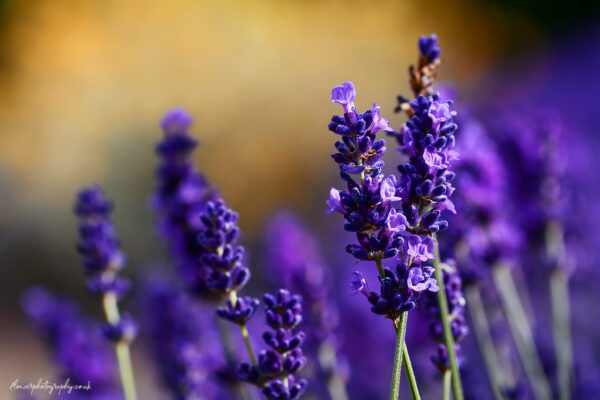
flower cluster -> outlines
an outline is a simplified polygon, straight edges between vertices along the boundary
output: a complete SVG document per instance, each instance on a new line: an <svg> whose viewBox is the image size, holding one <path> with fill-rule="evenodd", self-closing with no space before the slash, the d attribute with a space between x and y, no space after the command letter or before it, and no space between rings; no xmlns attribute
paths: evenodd
<svg viewBox="0 0 600 400"><path fill-rule="evenodd" d="M345 113L343 118L335 115L329 125L330 130L342 136L343 142L336 142L337 153L331 156L340 165L341 177L347 184L347 190L341 191L332 188L327 203L330 208L328 212L338 211L346 218L345 229L356 233L358 243L348 245L345 249L359 260L373 260L378 264L381 289L379 294L369 291L364 276L357 271L351 284L354 290L365 294L371 304L373 312L395 320L403 312L413 309L421 293L428 290L437 291L437 286L432 276L434 270L423 263L433 258L433 240L420 234L430 232L443 223L439 221L439 210L431 210L420 219L417 212L424 210L424 205L419 209L406 203L415 197L416 188L411 192L413 175L418 172L408 168L399 183L393 174L385 178L382 172L385 143L383 139L375 140L375 133L382 129L389 131L389 123L379 115L379 109L374 105L374 109L359 115L354 106L355 90L351 82L347 82L333 89L332 100L343 105ZM433 187L431 180L421 185L418 192L428 204L434 199L449 204L445 195L449 186L440 177L438 186ZM435 104L436 128L445 129L444 105ZM382 267L381 259L394 258L400 261L394 270ZM441 157L432 145L429 152L432 157ZM392 203L408 204L399 212ZM415 150L424 142L410 143ZM360 174L359 182L350 174ZM420 118L416 117L413 126L418 123ZM426 230L418 228L424 224ZM437 177L438 169L433 172ZM447 114L453 115L446 109ZM419 139L415 133L415 140Z"/></svg>
<svg viewBox="0 0 600 400"><path fill-rule="evenodd" d="M289 212L279 212L269 220L266 236L266 251L265 264L269 267L270 275L276 278L281 284L292 292L302 296L305 315L303 326L310 334L304 343L303 348L309 359L318 361L312 364L317 368L316 373L322 382L331 385L333 380L345 381L348 374L346 361L340 351L340 338L336 331L339 326L339 311L336 306L330 299L333 294L329 284L329 270L323 259L316 239L303 225L297 216ZM311 391L321 393L328 389L311 384Z"/></svg>
<svg viewBox="0 0 600 400"><path fill-rule="evenodd" d="M167 242L171 256L190 291L201 297L209 298L214 294L205 285L204 274L209 271L199 265L199 260L205 249L196 239L204 227L198 216L205 208L206 201L214 198L214 191L208 185L205 178L196 170L191 160L191 154L197 145L197 141L189 135L189 129L192 123L192 118L185 110L176 108L165 115L161 123L164 134L162 141L156 146L156 151L161 159L156 171L156 189L150 201L158 216L157 228L163 239Z"/></svg>
<svg viewBox="0 0 600 400"><path fill-rule="evenodd" d="M358 244L348 244L346 250L360 260L379 260L396 256L403 242L400 232L404 230L406 225L405 218L392 207L392 202L401 200L396 195L396 181L394 176L384 177L382 157L385 151L385 143L383 139L376 140L376 133L380 130L389 130L389 122L380 117L379 108L374 104L373 109L361 114L357 112L354 106L355 90L351 81L332 89L332 101L342 105L345 112L344 116L333 116L328 128L343 139L335 144L337 151L332 157L339 165L341 177L346 183L348 189L340 191L332 187L327 205L331 208L326 212L340 212L346 220L344 229L356 233Z"/></svg>
<svg viewBox="0 0 600 400"><path fill-rule="evenodd" d="M94 389L84 398L93 399L118 400L122 398L115 383L114 368L116 364L112 351L101 338L99 326L82 315L75 302L55 296L40 288L30 288L23 296L22 303L24 311L27 316L47 345L60 370L61 379L69 378L73 385L86 385L90 383Z"/></svg>
<svg viewBox="0 0 600 400"><path fill-rule="evenodd" d="M444 283L451 328L457 359L460 365L462 361L459 342L468 334L469 330L464 314L466 303L462 290L462 281L457 271L455 265L452 266L448 265L452 270L448 269L444 271ZM442 324L440 320L440 313L439 304L436 296L429 295L427 307L428 311L433 318L430 324L430 331L433 338L439 343L436 355L431 358L434 365L443 373L451 368L446 347L444 344L444 336Z"/></svg>
<svg viewBox="0 0 600 400"><path fill-rule="evenodd" d="M455 142L454 133L458 126L452 121L457 112L450 110L452 102L442 102L437 94L427 98L420 94L417 99L409 103L415 113L404 125L397 137L400 144L399 150L409 157L408 163L397 166L400 173L398 192L402 200L402 209L409 225L406 229L413 233L429 235L447 228L448 224L446 220L442 219L442 211L447 210L455 212L454 205L449 198L455 190L450 181L456 176L450 169L452 161L458 158L458 153L454 150Z"/></svg>
<svg viewBox="0 0 600 400"><path fill-rule="evenodd" d="M88 276L87 288L90 292L100 294L111 292L121 295L125 293L129 286L128 281L116 275L125 266L125 254L120 250L120 245L115 233L115 229L110 217L113 207L111 202L105 197L101 188L97 186L91 186L83 189L78 193L74 210L79 218L79 241L77 245L77 249L81 255L83 260L84 273Z"/></svg>
<svg viewBox="0 0 600 400"><path fill-rule="evenodd" d="M79 233L80 239L77 244L77 248L83 259L84 272L88 277L86 288L92 293L101 295L114 294L117 298L123 295L129 288L129 282L125 279L118 276L118 274L125 264L125 258L116 235L114 226L110 219L110 214L113 208L112 203L105 197L101 188L97 186L91 186L81 190L76 197L75 212L79 218ZM124 341L130 344L137 335L138 329L136 321L128 315L124 315L117 320L111 321L103 327L104 336L109 340L115 342Z"/></svg>
<svg viewBox="0 0 600 400"><path fill-rule="evenodd" d="M264 395L268 400L298 399L306 389L307 383L304 379L296 380L293 374L297 373L306 364L307 360L304 356L300 347L305 338L304 332L294 332L294 330L302 320L302 312L301 297L297 295L292 295L286 289L280 289L275 295L265 294L263 298L266 306L266 322L270 329L263 333L263 339L270 348L260 352L257 364L241 363L238 368L238 376L243 380L261 387Z"/></svg>

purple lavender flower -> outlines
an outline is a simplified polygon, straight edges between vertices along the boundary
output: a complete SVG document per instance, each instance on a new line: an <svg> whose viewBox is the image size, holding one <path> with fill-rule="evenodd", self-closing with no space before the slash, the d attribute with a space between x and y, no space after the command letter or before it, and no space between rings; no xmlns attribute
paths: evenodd
<svg viewBox="0 0 600 400"><path fill-rule="evenodd" d="M80 239L77 244L77 248L83 259L84 271L88 277L87 288L90 292L101 294L112 292L121 295L128 289L128 282L117 275L125 263L125 257L120 248L119 242L116 236L114 226L109 218L112 210L112 204L105 198L101 188L97 186L89 186L78 193L74 212L79 216L79 231Z"/></svg>
<svg viewBox="0 0 600 400"><path fill-rule="evenodd" d="M163 239L167 242L171 256L190 291L203 298L215 297L215 293L205 286L206 282L205 278L210 272L208 267L200 264L199 260L206 249L196 240L204 227L198 216L205 208L206 201L215 198L214 190L210 189L205 179L195 168L191 160L191 153L198 144L188 133L193 118L183 109L174 109L165 115L161 123L164 133L164 137L155 150L161 159L156 171L156 188L151 200L152 205L158 215L157 228Z"/></svg>
<svg viewBox="0 0 600 400"><path fill-rule="evenodd" d="M346 222L344 228L348 231L356 233L358 244L351 244L346 247L347 252L362 260L374 260L396 256L403 240L398 229L391 231L387 227L399 228L398 224L394 225L389 223L393 202L401 200L396 191L394 177L385 178L382 172L383 163L381 159L385 151L385 140L376 140L375 133L381 129L381 119L378 108L375 104L374 110L368 110L364 113L358 113L355 108L344 108L344 117L333 116L329 127L331 131L341 136L342 140L335 143L335 147L339 151L331 156L339 166L342 179L346 182L347 189L342 191L332 189L327 203L330 208L328 212L337 211L344 215ZM354 87L351 82L346 82L343 86L345 92L353 95L345 97L354 99ZM337 103L341 97L342 87L336 87L333 92L332 100Z"/></svg>
<svg viewBox="0 0 600 400"><path fill-rule="evenodd" d="M454 150L455 142L454 133L458 126L452 121L456 113L445 109L450 106L451 102L441 103L439 98L436 94L428 98L420 94L417 99L410 103L414 114L406 123L397 137L401 146L397 149L409 157L408 163L399 165L398 170L401 174L398 184L398 192L402 199L402 209L410 225L407 230L416 234L431 234L447 228L448 222L442 218L442 211L455 209L449 198L455 190L450 182L455 174L449 169L453 160L458 159L458 153ZM444 109L443 116L438 115L439 108Z"/></svg>
<svg viewBox="0 0 600 400"><path fill-rule="evenodd" d="M198 217L203 225L198 235L197 239L203 250L196 269L188 271L188 275L184 277L184 281L191 283L191 287L202 287L223 296L233 291L239 291L250 278L250 271L244 264L244 248L238 244L239 229L237 225L238 215L226 206L222 199L207 202L204 209ZM256 308L251 301L247 302L243 301L245 307ZM223 317L231 314L223 313Z"/></svg>
<svg viewBox="0 0 600 400"><path fill-rule="evenodd" d="M267 399L272 400L286 399L293 400L298 399L306 389L307 383L304 379L296 380L293 375L302 369L307 361L300 348L305 336L303 332L292 332L302 320L302 314L301 297L297 295L291 295L286 289L280 289L276 295L265 294L263 298L266 306L266 323L273 331L268 330L262 335L265 341L271 348L260 351L257 364L241 363L238 368L238 376L243 380L261 387L263 393Z"/></svg>
<svg viewBox="0 0 600 400"><path fill-rule="evenodd" d="M460 346L459 342L468 334L469 330L464 314L466 303L462 290L462 281L456 270L456 266L454 264L452 271L444 270L444 282L452 333L455 345L456 356L460 366L463 361L460 351ZM430 331L434 339L439 343L436 355L432 356L432 361L437 368L443 373L450 368L449 360L446 347L444 344L444 337L442 324L440 320L440 313L439 304L436 296L429 295L427 309L432 318L430 325Z"/></svg>
<svg viewBox="0 0 600 400"><path fill-rule="evenodd" d="M60 372L60 379L70 378L71 384L78 385L84 385L91 384L94 390L81 396L89 399L104 399L117 400L121 399L120 391L115 383L115 373L116 361L110 348L102 338L100 327L81 314L75 302L57 297L40 288L30 288L23 294L22 305L25 313L47 345Z"/></svg>
<svg viewBox="0 0 600 400"><path fill-rule="evenodd" d="M408 246L407 253L409 257L412 257L412 262L416 264L420 264L434 258L434 242L432 238L428 236L422 237L416 235L412 235L407 239Z"/></svg>
<svg viewBox="0 0 600 400"><path fill-rule="evenodd" d="M337 103L343 106L346 114L350 114L355 108L354 104L354 100L356 96L356 92L353 83L348 81L332 89L332 102Z"/></svg>
<svg viewBox="0 0 600 400"><path fill-rule="evenodd" d="M215 346L219 339L213 324L212 314L202 306L196 304L176 287L163 278L155 277L147 282L143 291L144 331L148 332L151 342L151 348L165 385L169 388L175 399L181 400L196 398L216 398L225 395L216 383L219 371L225 370L225 363Z"/></svg>

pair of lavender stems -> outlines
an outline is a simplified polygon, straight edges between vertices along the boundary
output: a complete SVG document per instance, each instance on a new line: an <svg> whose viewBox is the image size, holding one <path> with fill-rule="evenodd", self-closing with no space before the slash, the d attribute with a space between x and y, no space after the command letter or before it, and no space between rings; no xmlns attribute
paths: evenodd
<svg viewBox="0 0 600 400"><path fill-rule="evenodd" d="M408 113L408 120L399 132L394 132L388 120L381 117L379 108L375 102L372 109L360 114L354 104L356 90L350 81L332 90L332 101L343 106L344 116L333 116L328 128L342 139L335 144L337 152L331 156L339 166L341 179L346 183L346 190L330 189L329 213L338 212L345 218L344 230L356 233L356 242L348 245L345 250L361 261L374 261L379 274L380 292L370 291L363 273L355 272L352 284L354 290L363 294L371 304L371 312L391 319L396 333L396 342L390 399L398 399L401 371L403 360L413 399L421 399L405 341L408 311L412 310L424 292L437 292L438 304L434 312L440 319L444 346L434 361L442 369L445 379L444 398L449 398L449 381L456 399L463 399L461 382L454 340L460 338L453 334L436 233L448 227L448 222L441 217L444 211L456 212L450 197L454 191L451 182L455 175L451 170L451 164L458 156L455 147L454 133L458 127L453 120L457 112L451 111L452 101L443 101L438 94L432 94L430 89L436 75L441 53L436 35L419 39L420 56L418 65L410 68L410 80L416 99L411 102L405 99L398 108ZM398 165L399 179L395 175L383 176L383 158L386 148L385 140L376 138L377 132L385 132L396 137L400 145L399 149L408 159L407 163ZM393 269L383 266L383 260L393 261L396 265ZM428 265L431 260L434 267Z"/></svg>

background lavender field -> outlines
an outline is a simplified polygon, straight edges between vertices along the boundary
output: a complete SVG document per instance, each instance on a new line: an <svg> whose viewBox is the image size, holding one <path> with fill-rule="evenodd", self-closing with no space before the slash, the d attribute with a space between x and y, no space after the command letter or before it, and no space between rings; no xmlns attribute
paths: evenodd
<svg viewBox="0 0 600 400"><path fill-rule="evenodd" d="M503 205L514 219L528 178L503 135L509 122L513 115L551 114L561 120L562 130L553 153L566 172L559 208L567 226L570 261L577 265L571 283L575 362L581 377L592 385L600 380L600 324L596 307L600 299L598 258L600 203L596 93L600 90L596 72L600 66L598 11L585 4L551 5L539 2L430 2L425 10L419 3L386 1L377 5L360 1L294 2L224 2L67 1L0 2L0 179L2 185L0 215L0 302L0 398L13 398L8 388L13 379L33 380L53 377L52 363L21 311L20 296L32 284L74 296L89 315L100 318L100 308L84 292L80 261L74 247L77 234L72 208L76 189L92 181L101 184L116 204L114 220L129 260L125 273L135 285L123 304L134 313L141 312L140 292L147 277L160 271L173 275L165 247L157 237L148 198L154 187L155 145L162 136L157 122L173 106L184 106L196 119L191 133L201 142L195 154L196 164L239 214L243 243L247 248L253 277L246 290L256 296L279 285L268 251L271 216L282 210L294 212L311 233L330 272L324 277L340 315L340 346L348 364L350 398L385 398L388 392L395 335L382 319L371 314L362 296L352 294L348 283L356 261L343 250L351 235L341 232L340 219L323 215L329 187L337 184L337 171L329 156L334 139L326 126L337 107L330 102L331 87L351 79L359 90L358 105L365 109L375 99L396 129L406 118L393 112L398 94L408 94L406 67L417 58L416 40L420 34L437 33L444 51L439 85L456 92L459 115L480 123L499 148L509 190ZM549 375L553 376L549 302L545 271L536 267L537 252L526 236L521 238L519 290L529 293L537 344ZM406 337L424 398L438 398L441 382L429 359L436 344L428 338L427 316L414 312ZM141 399L168 398L156 377L143 331L132 352ZM492 398L472 333L462 342L473 398ZM506 334L506 325L495 310L491 315L498 338ZM506 356L520 375L520 365L509 347ZM370 266L358 264L359 270L376 277ZM396 162L391 138L389 168ZM520 398L531 396L525 386ZM408 388L403 384L402 395L408 398ZM592 394L573 398L595 398Z"/></svg>

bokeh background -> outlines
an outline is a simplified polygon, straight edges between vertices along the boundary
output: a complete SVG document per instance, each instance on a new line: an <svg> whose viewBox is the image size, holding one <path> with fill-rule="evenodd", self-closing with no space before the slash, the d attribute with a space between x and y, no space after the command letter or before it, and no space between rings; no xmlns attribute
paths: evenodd
<svg viewBox="0 0 600 400"><path fill-rule="evenodd" d="M183 106L196 117L193 131L202 143L196 154L198 166L241 216L240 221L254 274L260 278L260 250L267 217L281 207L297 212L320 238L329 237L339 229L339 219L322 217L328 188L336 182L337 169L329 158L334 140L326 127L331 114L339 111L329 100L331 87L349 79L358 86L358 106L365 109L375 99L395 127L404 119L392 113L398 93L409 93L405 68L417 58L416 39L421 34L435 32L439 35L445 60L439 78L457 88L461 98L474 103L491 100L508 82L520 101L537 102L550 99L557 108L569 105L568 121L593 154L600 149L594 94L600 90L598 44L598 9L587 2L497 1L325 1L78 1L0 1L0 282L0 398L11 398L7 387L15 379L52 375L50 362L22 317L18 298L25 287L38 283L78 298L90 313L98 315L98 307L85 296L78 256L75 251L76 222L71 213L76 188L91 182L102 184L116 203L115 221L130 261L125 273L135 279L157 265L165 265L166 255L155 234L148 198L153 186L154 146L161 134L157 123L163 113L174 106ZM151 369L138 368L140 386L153 388L154 374ZM323 242L332 261L343 250L339 241L331 248ZM597 180L597 161L585 171L592 186ZM142 349L135 349L139 366L143 363Z"/></svg>

